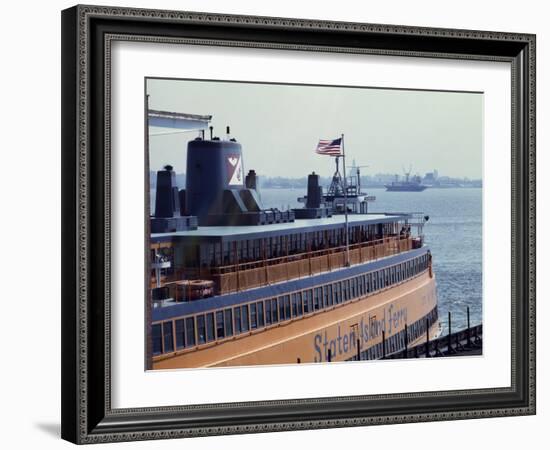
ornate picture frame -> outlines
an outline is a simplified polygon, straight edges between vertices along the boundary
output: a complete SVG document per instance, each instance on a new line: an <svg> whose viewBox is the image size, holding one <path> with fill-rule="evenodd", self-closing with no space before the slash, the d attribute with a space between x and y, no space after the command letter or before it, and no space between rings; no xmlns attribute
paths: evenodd
<svg viewBox="0 0 550 450"><path fill-rule="evenodd" d="M89 6L76 6L62 11L62 437L76 444L91 443L354 426L535 414L535 35L523 34L280 18ZM511 196L511 362L510 387L389 394L344 396L158 407L112 408L112 372L111 335L115 324L111 323L111 160L111 44L122 41L153 42L159 45L185 43L194 45L307 51L428 58L506 62L511 65L512 148Z"/></svg>

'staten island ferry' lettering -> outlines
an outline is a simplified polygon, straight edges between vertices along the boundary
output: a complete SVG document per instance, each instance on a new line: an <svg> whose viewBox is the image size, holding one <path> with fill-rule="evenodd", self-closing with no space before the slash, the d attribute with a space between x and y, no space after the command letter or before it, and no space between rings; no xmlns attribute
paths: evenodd
<svg viewBox="0 0 550 450"><path fill-rule="evenodd" d="M436 335L438 331L437 299L430 251L424 242L422 231L428 217L414 213L368 213L368 202L375 200L361 192L359 168L355 176L341 177L338 166L339 159L345 163L342 139L320 142L318 152L335 156L336 167L331 186L324 192L315 173L309 175L304 207L285 211L264 208L257 188L257 176L252 169L245 178L241 145L233 139L221 140L211 136L190 141L188 145L185 189L178 190L172 166L157 172L155 211L150 221L150 300L151 310L149 354L152 369L325 362L378 359Z"/></svg>

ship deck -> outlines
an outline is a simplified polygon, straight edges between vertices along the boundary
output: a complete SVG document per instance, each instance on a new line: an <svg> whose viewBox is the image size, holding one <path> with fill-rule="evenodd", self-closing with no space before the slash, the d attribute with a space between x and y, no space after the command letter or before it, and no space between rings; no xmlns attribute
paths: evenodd
<svg viewBox="0 0 550 450"><path fill-rule="evenodd" d="M204 298L197 301L173 303L159 308L154 308L152 312L154 321L164 320L188 314L195 314L218 308L233 306L263 298L277 297L295 291L307 289L357 276L370 271L374 271L407 261L424 254L430 250L427 246L398 254L384 257L379 259L336 269L326 272L297 279L286 280L260 287Z"/></svg>
<svg viewBox="0 0 550 450"><path fill-rule="evenodd" d="M175 232L151 234L151 241L162 240L168 238L185 239L223 240L230 237L232 241L240 239L253 239L257 237L263 237L278 236L297 233L302 233L332 229L342 227L345 223L345 215L336 215L328 218L308 219L297 219L293 222L289 222L273 224L242 226L200 226L195 230L188 230ZM389 223L405 219L412 217L407 214L397 214L370 213L366 214L348 214L348 225L370 225L380 223Z"/></svg>

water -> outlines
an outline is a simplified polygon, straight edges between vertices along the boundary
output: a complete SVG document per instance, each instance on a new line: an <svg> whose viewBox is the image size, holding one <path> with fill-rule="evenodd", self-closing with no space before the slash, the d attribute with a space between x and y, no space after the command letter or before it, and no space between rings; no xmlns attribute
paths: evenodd
<svg viewBox="0 0 550 450"><path fill-rule="evenodd" d="M470 307L470 322L472 326L482 322L482 189L474 188L450 188L448 189L428 189L422 192L387 192L383 189L369 189L367 194L376 196L376 201L370 204L370 212L422 212L430 217L424 228L425 241L430 247L433 257L434 271L436 275L439 312L443 327L443 333L447 333L447 313L452 312L452 329L456 331L467 326L466 307ZM305 194L305 189L262 189L260 193L264 207L284 209L302 207L297 198ZM151 210L154 211L154 189L151 194Z"/></svg>
<svg viewBox="0 0 550 450"><path fill-rule="evenodd" d="M443 327L443 333L447 332L447 313L452 312L452 329L456 331L467 326L466 308L470 307L470 324L474 325L482 322L482 188L450 188L448 189L428 189L422 192L387 192L383 189L368 189L368 194L376 196L376 201L370 204L370 212L422 212L430 217L424 228L425 241L430 247L433 257L433 265L436 276L439 312ZM263 189L260 194L265 207L301 207L296 198L305 195L305 190L293 189Z"/></svg>

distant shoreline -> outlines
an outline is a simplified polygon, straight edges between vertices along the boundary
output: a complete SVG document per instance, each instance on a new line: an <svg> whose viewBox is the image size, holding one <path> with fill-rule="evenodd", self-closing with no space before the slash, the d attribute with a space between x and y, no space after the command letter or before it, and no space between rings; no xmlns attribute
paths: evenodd
<svg viewBox="0 0 550 450"><path fill-rule="evenodd" d="M307 190L307 178L266 177L259 174L258 179L259 182L258 189L296 189ZM447 189L458 188L462 189L471 188L483 188L482 180L478 179L439 177L443 179L439 184L426 184L428 189ZM362 178L361 187L364 189L384 189L386 185L396 180L394 177L381 179L377 177L374 183L371 176L370 182ZM179 173L176 176L176 184L182 190L185 186L185 174ZM150 170L150 175L149 179L151 188L156 188L156 172ZM329 177L320 177L320 185L328 187L331 183L332 179Z"/></svg>
<svg viewBox="0 0 550 450"><path fill-rule="evenodd" d="M470 185L466 185L462 186L427 186L427 189L480 189L484 186ZM293 186L264 186L260 185L259 189L307 189L307 185ZM385 185L361 185L361 188L368 189L385 189Z"/></svg>

